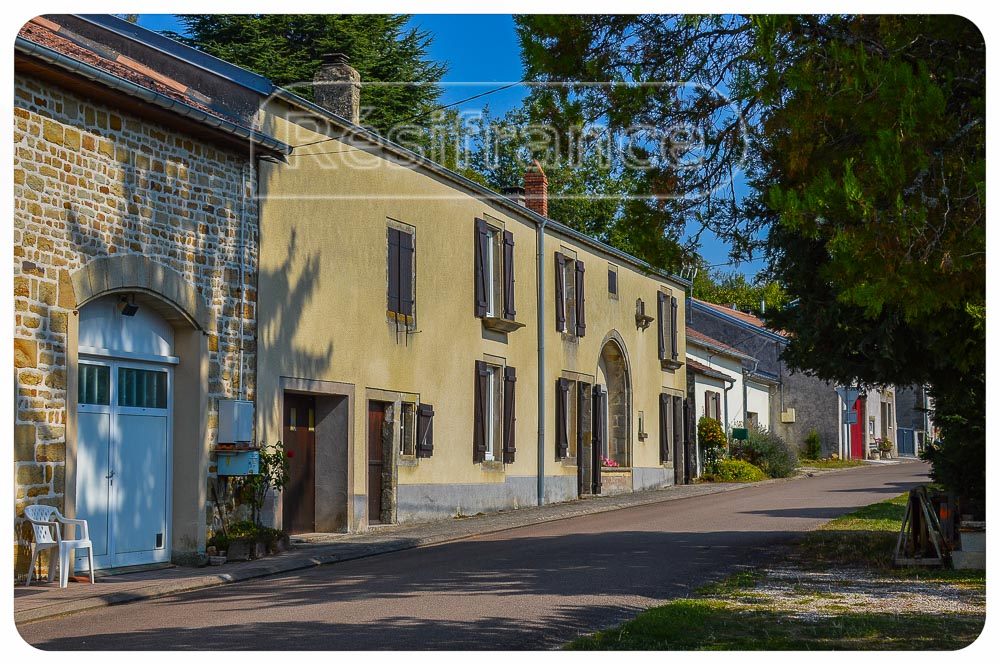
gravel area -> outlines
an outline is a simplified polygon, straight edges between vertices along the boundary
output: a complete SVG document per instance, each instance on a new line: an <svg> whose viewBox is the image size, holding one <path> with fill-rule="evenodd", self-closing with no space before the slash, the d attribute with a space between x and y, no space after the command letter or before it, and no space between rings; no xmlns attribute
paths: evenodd
<svg viewBox="0 0 1000 665"><path fill-rule="evenodd" d="M867 569L845 568L822 571L806 570L789 562L763 569L754 588L741 589L726 598L727 603L735 609L750 611L766 608L786 612L795 618L806 621L816 621L833 617L844 612L882 614L923 614L985 616L985 589L968 584L895 578Z"/></svg>

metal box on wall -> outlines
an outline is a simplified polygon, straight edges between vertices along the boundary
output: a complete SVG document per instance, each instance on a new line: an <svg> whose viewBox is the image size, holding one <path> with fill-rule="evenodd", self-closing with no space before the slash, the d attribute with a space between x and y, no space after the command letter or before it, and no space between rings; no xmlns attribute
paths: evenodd
<svg viewBox="0 0 1000 665"><path fill-rule="evenodd" d="M219 400L219 416L218 443L223 444L249 443L252 441L254 412L253 402L246 400Z"/></svg>
<svg viewBox="0 0 1000 665"><path fill-rule="evenodd" d="M217 451L217 474L221 476L237 476L254 475L259 473L259 451L255 450L247 450L245 451Z"/></svg>

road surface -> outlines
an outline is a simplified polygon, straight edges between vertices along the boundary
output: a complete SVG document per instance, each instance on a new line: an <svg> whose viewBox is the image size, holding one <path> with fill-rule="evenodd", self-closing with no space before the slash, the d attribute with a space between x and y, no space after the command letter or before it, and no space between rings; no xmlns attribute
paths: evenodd
<svg viewBox="0 0 1000 665"><path fill-rule="evenodd" d="M795 537L853 509L893 497L927 480L924 462L873 466L530 526L450 543L318 567L299 572L37 622L18 628L25 641L41 649L156 650L371 650L478 649L503 650L556 648L578 635L622 622L641 610L690 593L693 589L745 567L773 561Z"/></svg>

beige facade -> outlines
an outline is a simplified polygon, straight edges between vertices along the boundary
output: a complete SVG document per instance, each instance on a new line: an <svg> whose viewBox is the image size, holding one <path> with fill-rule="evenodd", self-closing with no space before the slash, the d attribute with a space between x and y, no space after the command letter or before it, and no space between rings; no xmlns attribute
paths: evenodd
<svg viewBox="0 0 1000 665"><path fill-rule="evenodd" d="M657 322L641 328L636 315L637 299L655 316L659 292L675 297L679 322L684 320L683 282L653 273L639 262L352 127L319 109L287 96L273 100L265 116L264 130L296 148L286 164L267 164L261 169L261 228L258 390L258 426L262 440L270 442L290 436L286 395L301 393L316 399L315 446L315 498L309 498L314 530L361 529L375 522L435 519L537 504L540 492L545 503L578 497L578 459L574 458L575 440L563 454L557 453L557 405L560 378L585 387L620 385L610 396L608 432L623 442L622 470L604 469L603 493L661 486L674 482L673 459L661 462L658 413L661 393L684 396L684 363L660 362ZM476 316L476 221L512 241L514 316ZM476 452L477 395L485 391L496 398L496 411L506 410L499 399L502 371L515 368L513 460L504 461L498 435L493 455ZM556 253L584 265L586 334L556 330ZM400 232L412 238L413 253L412 312L392 314L390 247ZM433 453L427 457L407 454L403 440L407 403L433 406ZM387 455L373 471L372 430L380 424L393 443L382 448ZM376 518L370 495L381 483L383 502ZM484 363L488 376L478 388L477 361ZM684 331L680 324L675 340L683 361ZM274 517L290 519L287 506L277 505ZM609 293L609 271L615 271L617 294ZM508 427L497 413L492 433ZM388 406L382 415L370 415L374 403ZM337 507L323 506L320 496L335 497ZM537 262L540 237L543 245L540 276ZM286 491L280 502L294 500Z"/></svg>

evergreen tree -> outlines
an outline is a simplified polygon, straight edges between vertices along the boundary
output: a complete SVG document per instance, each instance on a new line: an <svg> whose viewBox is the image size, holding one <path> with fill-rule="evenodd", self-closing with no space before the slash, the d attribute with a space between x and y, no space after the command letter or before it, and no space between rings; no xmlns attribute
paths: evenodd
<svg viewBox="0 0 1000 665"><path fill-rule="evenodd" d="M442 90L438 84L447 67L430 59L427 52L432 38L425 30L405 27L409 17L404 15L353 14L305 15L255 14L251 15L178 15L186 34L170 33L171 38L265 76L277 85L287 87L308 98L312 98L310 84L324 54L338 52L346 54L361 78L361 123L381 133L392 133L393 128L405 124L429 127Z"/></svg>

